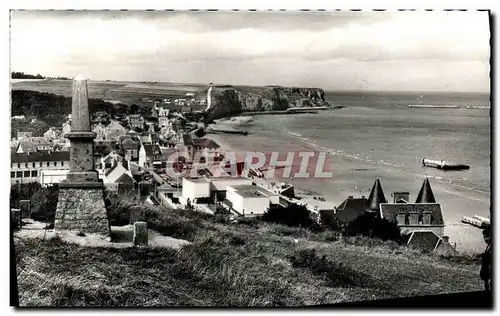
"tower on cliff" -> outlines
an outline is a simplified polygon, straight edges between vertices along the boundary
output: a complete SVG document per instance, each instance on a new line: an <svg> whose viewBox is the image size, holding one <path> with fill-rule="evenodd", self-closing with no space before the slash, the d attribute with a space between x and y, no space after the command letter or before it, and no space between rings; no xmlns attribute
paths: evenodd
<svg viewBox="0 0 500 316"><path fill-rule="evenodd" d="M98 233L108 236L110 235L110 229L104 201L104 189L102 181L98 178L98 173L95 169L93 151L93 141L97 134L91 131L88 98L87 80L83 76L79 75L73 79L71 132L64 134L70 141L70 170L65 179L59 185L59 195L56 212L54 228L56 232L64 230L79 231L87 233Z"/></svg>
<svg viewBox="0 0 500 316"><path fill-rule="evenodd" d="M212 103L212 99L211 94L213 86L213 83L210 83L209 87L207 91L207 95L206 100L207 106L205 111L208 111L211 107Z"/></svg>

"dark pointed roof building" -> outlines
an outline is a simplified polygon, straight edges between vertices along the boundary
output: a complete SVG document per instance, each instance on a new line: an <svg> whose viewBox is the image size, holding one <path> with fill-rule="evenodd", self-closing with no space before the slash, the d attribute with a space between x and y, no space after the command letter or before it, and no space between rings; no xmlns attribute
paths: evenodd
<svg viewBox="0 0 500 316"><path fill-rule="evenodd" d="M436 201L432 190L428 178L426 178L423 183L416 200L415 203L436 203Z"/></svg>
<svg viewBox="0 0 500 316"><path fill-rule="evenodd" d="M366 205L366 211L379 213L379 207L381 203L387 203L387 201L384 195L379 179L377 178L373 186L367 202Z"/></svg>

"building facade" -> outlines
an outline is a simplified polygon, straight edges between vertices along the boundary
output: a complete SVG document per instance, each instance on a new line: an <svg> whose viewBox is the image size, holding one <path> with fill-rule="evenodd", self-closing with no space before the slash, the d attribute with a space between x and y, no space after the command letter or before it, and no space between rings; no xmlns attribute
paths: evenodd
<svg viewBox="0 0 500 316"><path fill-rule="evenodd" d="M20 183L41 182L41 170L69 170L69 157L70 155L68 151L59 151L61 152L41 153L17 153L11 154L11 169L10 178L12 184Z"/></svg>

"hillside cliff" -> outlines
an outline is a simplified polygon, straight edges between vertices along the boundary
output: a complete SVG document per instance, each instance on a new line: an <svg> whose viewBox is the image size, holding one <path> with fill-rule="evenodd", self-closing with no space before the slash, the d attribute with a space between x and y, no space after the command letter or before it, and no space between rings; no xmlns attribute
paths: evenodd
<svg viewBox="0 0 500 316"><path fill-rule="evenodd" d="M211 93L211 105L208 111L212 118L216 119L244 112L271 111L285 110L292 107L308 107L329 106L324 97L324 90L317 88L292 88L275 86L259 87L233 86L213 86ZM206 88L205 94L209 91Z"/></svg>

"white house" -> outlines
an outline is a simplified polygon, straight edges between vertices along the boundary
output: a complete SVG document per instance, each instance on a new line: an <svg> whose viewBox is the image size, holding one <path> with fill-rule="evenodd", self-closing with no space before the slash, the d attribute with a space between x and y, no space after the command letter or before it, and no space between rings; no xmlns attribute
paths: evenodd
<svg viewBox="0 0 500 316"><path fill-rule="evenodd" d="M139 165L144 168L148 168L157 165L161 166L162 162L162 157L163 157L161 149L158 145L147 145L143 144L140 149L139 152Z"/></svg>
<svg viewBox="0 0 500 316"><path fill-rule="evenodd" d="M226 198L228 187L232 186L243 185L252 185L253 181L250 179L243 177L232 177L218 177L210 179L210 186L212 195L216 196L218 201L222 201Z"/></svg>
<svg viewBox="0 0 500 316"><path fill-rule="evenodd" d="M119 162L115 162L113 166L109 169L105 171L103 181L105 183L116 183L123 182L129 184L135 183L135 181L129 168L129 163L125 160Z"/></svg>
<svg viewBox="0 0 500 316"><path fill-rule="evenodd" d="M225 204L235 213L242 216L259 216L264 214L271 204L279 204L279 195L256 185L248 185L244 184L242 185L238 185L230 186L227 188Z"/></svg>
<svg viewBox="0 0 500 316"><path fill-rule="evenodd" d="M15 153L11 154L11 184L19 183L40 182L40 174L41 170L69 170L69 160L70 156L69 152L55 152L47 153L43 152L27 153Z"/></svg>
<svg viewBox="0 0 500 316"><path fill-rule="evenodd" d="M182 187L182 196L185 200L189 199L193 203L195 199L202 198L208 198L211 196L211 192L210 181L205 178L183 178Z"/></svg>
<svg viewBox="0 0 500 316"><path fill-rule="evenodd" d="M40 179L39 181L41 184L43 186L60 183L61 181L65 180L67 175L69 171L69 169L54 170L48 169L50 170L42 170L44 169L40 170Z"/></svg>

